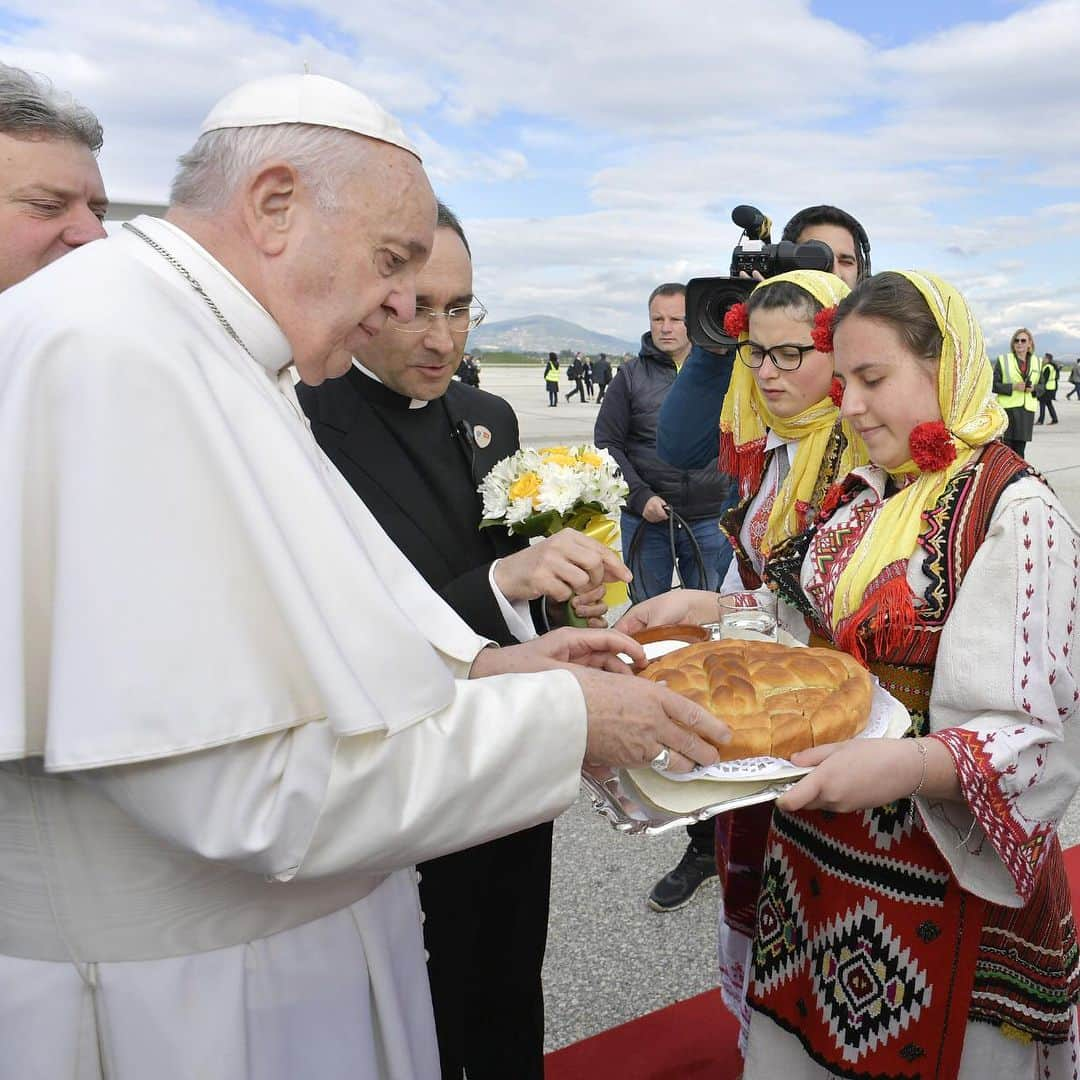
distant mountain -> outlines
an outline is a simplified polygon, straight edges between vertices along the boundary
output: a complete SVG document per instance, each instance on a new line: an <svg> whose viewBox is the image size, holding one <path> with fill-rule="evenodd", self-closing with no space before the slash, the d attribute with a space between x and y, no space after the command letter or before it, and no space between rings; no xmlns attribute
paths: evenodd
<svg viewBox="0 0 1080 1080"><path fill-rule="evenodd" d="M628 352L637 354L640 342L632 342L592 331L572 322L546 315L534 315L527 317L483 324L469 335L469 347L474 350L500 350L546 354L550 351L572 350L592 354L600 351L618 356Z"/></svg>

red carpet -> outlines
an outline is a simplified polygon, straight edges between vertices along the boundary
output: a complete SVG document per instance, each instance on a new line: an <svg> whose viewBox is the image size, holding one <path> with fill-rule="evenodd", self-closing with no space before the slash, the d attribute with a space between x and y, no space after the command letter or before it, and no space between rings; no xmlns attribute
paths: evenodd
<svg viewBox="0 0 1080 1080"><path fill-rule="evenodd" d="M546 1055L545 1080L694 1080L701 1077L710 1080L734 1080L742 1068L736 1049L737 1030L734 1020L722 1004L718 989L675 1004ZM1073 897L1074 914L1080 922L1080 845L1065 851L1064 857Z"/></svg>
<svg viewBox="0 0 1080 1080"><path fill-rule="evenodd" d="M551 1053L545 1058L545 1080L706 1080L733 1080L741 1072L741 1059L736 1051L737 1025L721 1001L719 990L714 990L654 1012Z"/></svg>

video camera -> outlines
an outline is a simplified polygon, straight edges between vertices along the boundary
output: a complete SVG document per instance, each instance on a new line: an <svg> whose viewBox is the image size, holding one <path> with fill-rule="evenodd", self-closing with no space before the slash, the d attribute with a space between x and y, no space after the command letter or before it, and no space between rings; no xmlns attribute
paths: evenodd
<svg viewBox="0 0 1080 1080"><path fill-rule="evenodd" d="M724 315L733 304L745 301L758 282L749 277L739 277L740 273L752 275L755 270L765 279L794 269L812 269L832 271L834 258L832 251L825 242L814 240L799 244L788 241L771 244L771 221L759 209L741 204L732 211L732 221L744 231L732 255L730 276L696 278L688 282L686 294L686 327L691 343L709 349L726 351L736 345L736 340L724 332Z"/></svg>

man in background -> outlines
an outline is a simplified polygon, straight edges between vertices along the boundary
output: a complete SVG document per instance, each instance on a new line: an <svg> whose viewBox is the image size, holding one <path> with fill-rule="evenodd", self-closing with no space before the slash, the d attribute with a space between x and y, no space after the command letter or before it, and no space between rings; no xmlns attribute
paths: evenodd
<svg viewBox="0 0 1080 1080"><path fill-rule="evenodd" d="M466 353L462 358L461 362L457 370L456 375L459 381L468 386L478 388L480 384L480 378L479 365L474 359L471 354Z"/></svg>
<svg viewBox="0 0 1080 1080"><path fill-rule="evenodd" d="M1080 401L1080 358L1074 362L1069 375L1069 380L1071 388L1066 396L1066 401L1075 395Z"/></svg>
<svg viewBox="0 0 1080 1080"><path fill-rule="evenodd" d="M580 403L584 402L585 398L584 377L585 363L580 353L576 353L566 372L566 378L574 383L574 388L567 392L565 401L569 402L572 395L577 394Z"/></svg>
<svg viewBox="0 0 1080 1080"><path fill-rule="evenodd" d="M108 203L96 158L103 141L102 127L92 112L74 101L70 96L56 92L46 80L37 79L21 69L0 63L0 286L1 292L81 245L105 236L103 221Z"/></svg>
<svg viewBox="0 0 1080 1080"><path fill-rule="evenodd" d="M718 530L717 520L729 496L731 485L717 473L716 460L696 470L676 469L658 459L655 440L656 422L662 403L674 384L680 368L692 353L685 326L685 288L680 284L664 284L653 290L648 305L651 329L643 335L640 356L622 365L611 384L595 423L595 444L612 452L630 488L621 523L624 559L635 576L631 594L636 602L670 589L676 566L684 586L714 590L726 571L732 553ZM674 510L688 525L671 527L669 509Z"/></svg>
<svg viewBox="0 0 1080 1080"><path fill-rule="evenodd" d="M598 390L596 401L598 405L602 403L605 392L612 379L612 372L611 365L607 358L605 353L600 353L596 359L592 361L591 367L592 379Z"/></svg>
<svg viewBox="0 0 1080 1080"><path fill-rule="evenodd" d="M1058 424L1058 419L1054 403L1057 391L1059 378L1059 369L1051 353L1045 353L1040 374L1040 383L1038 396L1039 404L1039 415L1036 423L1040 425L1044 424L1046 412L1049 411L1051 418L1050 424Z"/></svg>

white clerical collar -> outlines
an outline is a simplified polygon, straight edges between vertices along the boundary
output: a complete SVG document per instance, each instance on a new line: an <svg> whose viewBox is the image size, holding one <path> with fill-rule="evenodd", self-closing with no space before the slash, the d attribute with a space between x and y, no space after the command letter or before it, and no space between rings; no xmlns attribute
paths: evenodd
<svg viewBox="0 0 1080 1080"><path fill-rule="evenodd" d="M377 382L381 385L385 385L381 379L372 371L364 366L355 356L352 361L354 367L366 376ZM408 409L418 409L426 407L430 402L426 400L416 399L410 399Z"/></svg>
<svg viewBox="0 0 1080 1080"><path fill-rule="evenodd" d="M132 224L168 251L200 284L234 330L257 363L275 377L292 362L292 348L285 335L269 313L237 278L191 236L171 222L142 215L133 220ZM145 248L153 260L159 259L140 239L132 237L138 248ZM178 273L176 278L182 287L187 287Z"/></svg>

